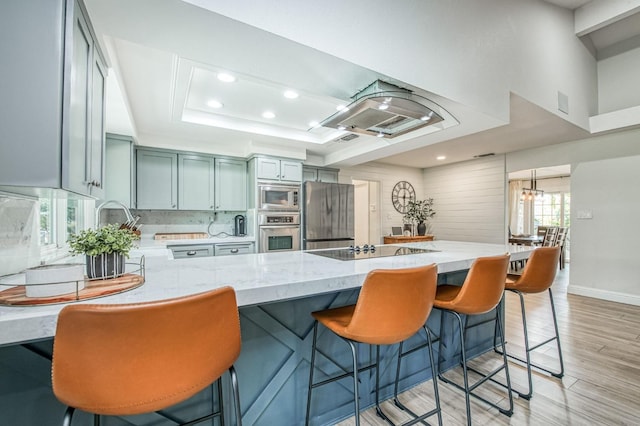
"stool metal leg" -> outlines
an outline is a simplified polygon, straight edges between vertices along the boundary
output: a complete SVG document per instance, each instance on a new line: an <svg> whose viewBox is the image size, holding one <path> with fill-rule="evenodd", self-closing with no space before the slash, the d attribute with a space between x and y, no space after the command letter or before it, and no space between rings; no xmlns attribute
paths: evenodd
<svg viewBox="0 0 640 426"><path fill-rule="evenodd" d="M396 406L402 410L408 412L414 419L404 425L411 425L419 422L424 423L423 420L437 413L438 420L438 424L442 426L442 421L441 408L437 381L438 374L436 369L436 365L433 354L433 344L430 331L425 325L423 328L427 337L427 343L418 346L403 354L403 342L400 342L399 346L397 366L396 371L396 376L394 384L394 397L393 399ZM398 389L401 364L401 358L426 347L428 348L434 391L434 397L436 405L436 408L420 416L416 414L411 410L400 402L398 396ZM386 420L392 424L389 419Z"/></svg>
<svg viewBox="0 0 640 426"><path fill-rule="evenodd" d="M513 415L513 401L507 357L503 352L502 356L503 360L503 365L491 372L484 374L470 368L467 364L465 344L465 337L466 333L465 326L468 321L463 321L461 315L454 311L442 310L442 312L449 312L456 318L459 326L459 335L461 342L461 358L462 362L464 386L461 386L453 381L448 379L440 371L438 377L444 382L450 384L459 389L465 392L465 398L467 418L467 424L471 425L470 395L499 410L503 414L509 416ZM508 408L503 408L474 393L474 390L488 380L500 385L507 389L509 404ZM504 352L504 330L501 323L499 312L499 304L498 306L495 321L501 337L501 345ZM468 374L469 369L484 376L470 387ZM505 369L506 385L497 381L493 378L501 369Z"/></svg>
<svg viewBox="0 0 640 426"><path fill-rule="evenodd" d="M315 359L317 339L318 322L316 320L314 323L314 327L312 343L312 347L310 365L309 380L307 400L306 414L305 421L305 425L307 426L309 425L310 417L311 395L313 382L313 377L315 366Z"/></svg>
<svg viewBox="0 0 640 426"><path fill-rule="evenodd" d="M507 354L508 357L525 364L527 368L528 382L528 387L527 392L522 392L516 391L521 397L527 400L531 398L533 390L532 375L532 367L548 373L557 378L562 378L564 374L564 366L559 334L556 312L551 288L548 289L553 320L555 336L533 346L530 346L528 334L528 330L526 320L526 311L525 307L524 294L517 290L508 290L519 295L524 336L525 350L525 360L512 354ZM556 372L531 362L531 358L530 353L538 348L547 344L555 340L556 341L560 366L560 371Z"/></svg>
<svg viewBox="0 0 640 426"><path fill-rule="evenodd" d="M68 406L65 412L63 419L63 426L70 426L75 409L74 407Z"/></svg>
<svg viewBox="0 0 640 426"><path fill-rule="evenodd" d="M240 404L239 388L237 376L235 369L233 365L229 368L229 372L231 377L231 383L232 389L234 396L234 400L236 420L236 426L242 426L242 418Z"/></svg>
<svg viewBox="0 0 640 426"><path fill-rule="evenodd" d="M353 369L354 393L355 424L356 426L360 426L360 419L359 412L360 414L359 397L358 374L358 363L357 350L356 346L354 342L350 340L344 339L349 345L352 353ZM376 371L378 370L376 367Z"/></svg>

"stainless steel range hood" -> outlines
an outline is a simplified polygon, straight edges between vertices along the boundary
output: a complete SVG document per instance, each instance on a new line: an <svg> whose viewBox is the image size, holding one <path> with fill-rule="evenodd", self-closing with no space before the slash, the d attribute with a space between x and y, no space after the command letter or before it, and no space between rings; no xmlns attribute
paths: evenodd
<svg viewBox="0 0 640 426"><path fill-rule="evenodd" d="M420 128L442 122L443 118L437 111L443 110L438 105L408 90L379 80L377 80L352 97L353 102L344 109L331 116L322 122L320 126L386 138L392 138Z"/></svg>

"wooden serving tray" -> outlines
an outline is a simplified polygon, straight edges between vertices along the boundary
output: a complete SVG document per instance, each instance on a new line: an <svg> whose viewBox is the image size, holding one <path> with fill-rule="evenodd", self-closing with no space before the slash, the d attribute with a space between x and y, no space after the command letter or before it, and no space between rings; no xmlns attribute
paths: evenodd
<svg viewBox="0 0 640 426"><path fill-rule="evenodd" d="M130 290L141 286L144 282L144 277L137 274L128 273L116 278L103 280L97 279L85 280L85 288L76 293L72 293L61 295L46 297L27 297L26 292L25 285L17 286L6 290L0 291L0 304L4 305L15 306L41 305L73 302L74 301L91 299L114 294Z"/></svg>
<svg viewBox="0 0 640 426"><path fill-rule="evenodd" d="M155 240L162 240L183 239L199 239L208 238L208 234L205 232L196 232L192 233L157 233L153 236Z"/></svg>

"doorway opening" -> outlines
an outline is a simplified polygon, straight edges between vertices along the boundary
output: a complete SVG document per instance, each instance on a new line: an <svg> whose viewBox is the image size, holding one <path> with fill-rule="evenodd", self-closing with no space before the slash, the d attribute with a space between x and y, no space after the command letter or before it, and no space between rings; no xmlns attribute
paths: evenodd
<svg viewBox="0 0 640 426"><path fill-rule="evenodd" d="M365 244L382 244L380 228L380 197L379 193L380 185L379 181L374 181L355 179L351 179L354 186L354 216L355 238L355 244L361 246Z"/></svg>
<svg viewBox="0 0 640 426"><path fill-rule="evenodd" d="M531 170L525 170L509 173L509 199L508 218L509 236L533 236L537 235L539 227L563 227L568 229L563 250L565 262L570 262L570 202L571 198L570 177L570 165L552 167L536 169L536 179L535 186L544 193L532 198L521 196L531 185Z"/></svg>

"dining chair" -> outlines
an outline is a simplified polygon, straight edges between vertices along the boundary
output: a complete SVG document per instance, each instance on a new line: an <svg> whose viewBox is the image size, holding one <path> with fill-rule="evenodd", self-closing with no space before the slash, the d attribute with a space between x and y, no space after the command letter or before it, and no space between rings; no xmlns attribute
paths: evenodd
<svg viewBox="0 0 640 426"><path fill-rule="evenodd" d="M568 234L569 228L567 227L560 227L557 234L556 239L555 245L560 247L560 252L559 265L560 269L564 269L566 261L565 257L566 253L566 250L565 246Z"/></svg>

